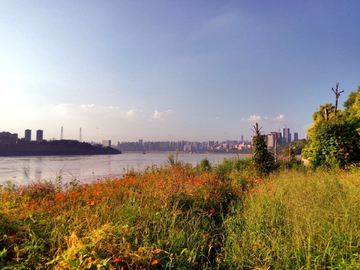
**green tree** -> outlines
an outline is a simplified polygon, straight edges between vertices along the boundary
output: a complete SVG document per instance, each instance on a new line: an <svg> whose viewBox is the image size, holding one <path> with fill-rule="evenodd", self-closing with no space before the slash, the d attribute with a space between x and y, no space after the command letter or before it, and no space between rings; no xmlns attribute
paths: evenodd
<svg viewBox="0 0 360 270"><path fill-rule="evenodd" d="M359 141L360 125L360 88L359 86L357 92L351 92L348 98L344 103L345 110L342 112L338 108L336 111L336 121L332 121L335 117L335 111L336 105L334 106L330 103L320 106L318 111L313 114L313 123L307 132L309 136L308 142L303 151L303 156L309 160L314 167L325 167L329 169L336 167L343 168L348 165L358 163L360 159ZM337 83L336 90L332 89L336 96L336 103L338 98L343 91L339 92Z"/></svg>
<svg viewBox="0 0 360 270"><path fill-rule="evenodd" d="M347 121L351 121L357 123L358 127L357 126L357 130L360 134L360 86L359 86L356 92L351 92L349 95L348 99L345 101L343 105L345 109L344 110L343 115L344 113L344 117Z"/></svg>
<svg viewBox="0 0 360 270"><path fill-rule="evenodd" d="M315 135L314 142L315 147L314 156L311 162L314 167L324 167L328 169L332 169L343 168L349 165L358 163L360 160L360 136L356 129L357 125L353 122L344 120L334 123L328 123L322 126Z"/></svg>
<svg viewBox="0 0 360 270"><path fill-rule="evenodd" d="M253 149L252 160L254 168L259 175L263 175L268 173L275 169L275 162L274 158L267 148L264 136L263 137L260 133L260 129L258 127L258 122L254 128L255 135L253 138Z"/></svg>
<svg viewBox="0 0 360 270"><path fill-rule="evenodd" d="M324 105L320 105L318 110L313 114L313 123L311 127L307 130L307 134L309 138L306 145L303 150L303 157L311 161L315 153L315 145L316 141L315 138L316 134L320 128L324 125L329 122L333 122L335 106L332 105L332 103L327 103ZM337 114L338 115L338 119L342 117L341 111L339 110Z"/></svg>

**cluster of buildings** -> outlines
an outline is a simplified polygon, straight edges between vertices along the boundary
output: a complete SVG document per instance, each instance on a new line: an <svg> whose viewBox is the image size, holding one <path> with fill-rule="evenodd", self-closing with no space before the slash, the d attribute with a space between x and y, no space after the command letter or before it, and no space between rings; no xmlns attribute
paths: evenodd
<svg viewBox="0 0 360 270"><path fill-rule="evenodd" d="M2 131L4 132L0 132L0 142L3 143L14 143L19 141L24 142L31 142L32 140L32 133L31 129L26 129L25 132L24 137L20 139L19 138L17 133L13 133ZM102 143L96 143L92 142L91 144L95 146L101 146L105 148L110 148L111 146L111 140L103 140ZM43 130L37 130L36 133L36 142L40 142L44 141L43 136ZM61 141L75 141L73 140L63 140L61 137ZM81 140L78 141L81 142Z"/></svg>
<svg viewBox="0 0 360 270"><path fill-rule="evenodd" d="M202 142L194 141L146 141L140 140L136 142L118 142L116 146L112 146L121 151L176 151L177 149L181 151L191 152L211 150L223 150L227 151L234 150L244 150L252 148L252 142L245 140L242 135L240 140L213 141ZM298 140L298 133L291 134L289 128L285 128L280 132L270 132L270 134L264 135L268 149L274 148L276 143L278 144L283 144ZM19 139L17 133L1 132L0 135L0 142L17 142ZM103 148L111 148L111 140L103 140L101 144L92 142L90 144L98 146L102 145ZM20 139L22 141L31 142L31 129L25 129L25 137ZM39 142L43 141L43 130L36 130L36 141ZM81 137L81 128L80 130L80 139Z"/></svg>
<svg viewBox="0 0 360 270"><path fill-rule="evenodd" d="M250 141L244 140L243 136L241 136L241 140L228 140L220 142L218 141L210 141L204 142L192 141L146 141L140 140L136 142L118 142L115 148L121 151L174 151L178 149L181 151L190 152L202 151L211 150L221 150L225 151L236 150L244 150L252 148L252 144ZM292 142L298 140L298 133L291 134L289 128L284 128L282 132L270 132L270 134L264 135L266 143L268 148L275 148L275 143L279 144L283 144Z"/></svg>
<svg viewBox="0 0 360 270"><path fill-rule="evenodd" d="M1 132L0 135L0 141L5 142L14 142L18 140L19 140L17 133L3 132ZM25 137L20 139L21 140L30 142L31 140L31 131L30 129L26 129L25 132ZM43 130L37 130L36 133L36 141L40 142L43 141Z"/></svg>
<svg viewBox="0 0 360 270"><path fill-rule="evenodd" d="M292 135L289 128L283 128L283 131L281 132L270 132L270 134L265 135L264 134L268 149L269 148L273 148L275 147L275 143L280 144L284 144L293 142L298 140L298 133L296 132L295 131L292 137Z"/></svg>
<svg viewBox="0 0 360 270"><path fill-rule="evenodd" d="M137 142L117 142L116 148L121 151L174 151L178 149L181 151L192 152L196 151L213 150L241 150L251 148L251 143L248 141L244 141L242 136L242 141L233 140L221 141L223 142L215 141L210 141L204 142L192 141L146 141L140 140Z"/></svg>

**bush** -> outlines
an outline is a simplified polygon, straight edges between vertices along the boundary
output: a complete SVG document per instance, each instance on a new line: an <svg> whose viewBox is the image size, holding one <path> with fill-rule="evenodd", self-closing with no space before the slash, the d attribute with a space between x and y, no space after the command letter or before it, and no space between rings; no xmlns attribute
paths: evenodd
<svg viewBox="0 0 360 270"><path fill-rule="evenodd" d="M327 169L341 169L353 164L357 164L360 160L360 148L359 146L360 136L356 130L357 126L354 122L341 121L339 122L323 125L315 135L315 145L314 158L310 161L314 167L323 167Z"/></svg>

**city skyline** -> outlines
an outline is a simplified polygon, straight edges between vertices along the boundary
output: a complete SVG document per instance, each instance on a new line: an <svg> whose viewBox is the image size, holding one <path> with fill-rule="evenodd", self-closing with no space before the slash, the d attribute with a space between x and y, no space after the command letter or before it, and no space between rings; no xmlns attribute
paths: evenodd
<svg viewBox="0 0 360 270"><path fill-rule="evenodd" d="M251 147L253 136L250 141L246 139L245 140L242 134L240 140L230 140L228 139L223 141L219 140L203 141L188 141L184 140L172 141L144 141L143 139L128 141L117 141L117 145L111 143L111 140L103 140L100 142L88 141L87 143L99 145L99 144L105 147L110 147L112 146L120 150L140 151L152 149L153 150L172 150L181 149L181 151L190 151L199 149L196 145L200 145L200 149L212 149L210 150L233 149L242 150ZM278 144L289 143L299 140L297 132L291 133L289 128L285 127L282 131L276 132L271 132L268 134L263 134L266 132L261 132L265 138L266 142L268 148L273 148L276 140ZM31 136L32 130L26 128L24 137L18 136L18 133L12 133L5 131L0 132L0 142L4 141L4 143L10 142L14 142L18 140L23 140L28 142L33 141ZM85 142L82 139L82 128L79 129L79 140L70 140L63 137L63 127L61 127L61 131L60 140ZM43 137L43 130L36 130L36 142L46 141ZM146 145L156 145L155 147L151 146L149 149ZM52 141L56 141L56 137L49 140ZM165 147L160 145L168 145Z"/></svg>
<svg viewBox="0 0 360 270"><path fill-rule="evenodd" d="M357 46L360 42L360 1L306 1L297 2L271 1L159 1L120 1L114 2L84 1L71 1L21 2L5 0L0 3L0 31L2 38L0 45L0 89L2 96L0 100L1 130L22 134L25 129L44 130L43 139L60 139L60 127L64 126L64 139L79 140L79 128L82 128L82 141L125 141L141 139L149 141L165 141L192 140L201 141L249 138L253 135L251 129L256 122L267 132L282 130L285 126L298 132L300 139L304 138L307 128L312 124L312 114L323 104L336 101L332 89L339 82L340 90L345 90L339 100L339 110L350 93L360 85L360 51Z"/></svg>

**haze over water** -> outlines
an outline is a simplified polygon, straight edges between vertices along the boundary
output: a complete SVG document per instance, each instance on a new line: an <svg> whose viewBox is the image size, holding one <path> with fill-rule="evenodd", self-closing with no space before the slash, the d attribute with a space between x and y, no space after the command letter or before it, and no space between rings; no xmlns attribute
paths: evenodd
<svg viewBox="0 0 360 270"><path fill-rule="evenodd" d="M120 155L98 155L76 156L42 156L20 157L2 157L0 160L0 185L9 180L15 183L24 184L41 179L50 180L54 180L60 176L64 182L67 182L76 179L84 183L107 177L120 177L132 169L136 171L142 171L148 166L153 166L158 167L164 165L169 153L150 153L146 154L138 153L125 153ZM178 160L183 163L190 163L194 165L201 162L206 156L211 164L216 164L225 158L233 158L238 156L236 154L191 154L179 153ZM238 157L244 158L247 154L243 154Z"/></svg>

